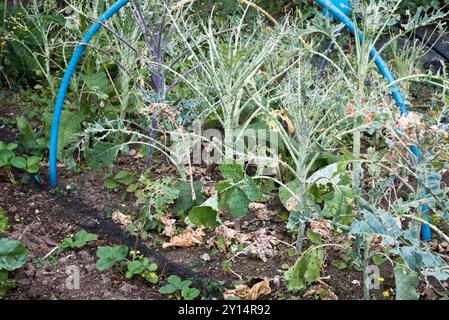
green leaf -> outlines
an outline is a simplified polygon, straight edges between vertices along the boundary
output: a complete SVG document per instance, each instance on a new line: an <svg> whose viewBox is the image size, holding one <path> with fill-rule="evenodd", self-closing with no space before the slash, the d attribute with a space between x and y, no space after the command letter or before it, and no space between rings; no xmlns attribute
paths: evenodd
<svg viewBox="0 0 449 320"><path fill-rule="evenodd" d="M133 174L127 171L122 170L117 173L114 178L115 181L121 184L128 185L135 181L135 178Z"/></svg>
<svg viewBox="0 0 449 320"><path fill-rule="evenodd" d="M16 156L11 159L11 165L19 169L26 169L26 159L20 156Z"/></svg>
<svg viewBox="0 0 449 320"><path fill-rule="evenodd" d="M118 188L119 184L112 178L106 178L104 181L104 185L106 189L110 190L114 190Z"/></svg>
<svg viewBox="0 0 449 320"><path fill-rule="evenodd" d="M58 159L63 160L62 154L62 150L67 146L78 139L75 135L81 132L81 123L84 119L82 114L77 112L72 112L67 110L63 110L61 115L57 147L57 155ZM49 137L53 114L49 111L44 113L43 117L46 136Z"/></svg>
<svg viewBox="0 0 449 320"><path fill-rule="evenodd" d="M383 256L379 255L374 255L372 258L373 263L378 266L382 264L386 261L387 261L387 258Z"/></svg>
<svg viewBox="0 0 449 320"><path fill-rule="evenodd" d="M12 151L14 151L18 146L18 145L14 143L10 143L6 145L6 149Z"/></svg>
<svg viewBox="0 0 449 320"><path fill-rule="evenodd" d="M170 275L172 276L169 276L167 280L168 282L169 283L176 287L176 288L180 288L180 285L182 281L181 280L178 276L174 275Z"/></svg>
<svg viewBox="0 0 449 320"><path fill-rule="evenodd" d="M37 156L32 156L27 158L27 167L38 165L41 160L41 158Z"/></svg>
<svg viewBox="0 0 449 320"><path fill-rule="evenodd" d="M32 173L37 173L39 169L38 164L40 163L41 159L40 157L36 156L32 156L27 158L27 165L26 163L27 168L27 172Z"/></svg>
<svg viewBox="0 0 449 320"><path fill-rule="evenodd" d="M4 212L2 208L0 208L0 232L7 232L8 230L8 218Z"/></svg>
<svg viewBox="0 0 449 320"><path fill-rule="evenodd" d="M406 270L401 267L395 267L394 272L395 276L396 290L396 300L419 300L419 295L416 291L416 288L419 283L418 275L415 271Z"/></svg>
<svg viewBox="0 0 449 320"><path fill-rule="evenodd" d="M97 240L98 236L95 234L89 233L84 230L81 230L75 234L75 238L74 245L76 248L80 248L87 244L89 242L95 240Z"/></svg>
<svg viewBox="0 0 449 320"><path fill-rule="evenodd" d="M320 274L320 269L324 259L324 255L322 250L311 249L305 252L295 263L292 268L285 272L284 276L289 290L296 291L300 290L304 288L309 284L313 283L319 278Z"/></svg>
<svg viewBox="0 0 449 320"><path fill-rule="evenodd" d="M293 191L291 192L296 193L297 193L299 188L299 182L296 180L292 180L286 184L286 187L282 186L279 190L279 198L284 207L288 206L287 205L287 201L294 196L287 190Z"/></svg>
<svg viewBox="0 0 449 320"><path fill-rule="evenodd" d="M196 199L195 202L192 198L192 187L189 183L182 181L178 181L174 187L179 191L179 195L174 204L173 208L174 212L185 212L191 208L194 203L200 203L205 199L201 192L202 186L201 181L196 181L193 183L193 187Z"/></svg>
<svg viewBox="0 0 449 320"><path fill-rule="evenodd" d="M188 288L192 283L192 281L190 280L185 280L181 282L178 286L179 289Z"/></svg>
<svg viewBox="0 0 449 320"><path fill-rule="evenodd" d="M345 261L338 259L336 259L332 261L332 265L334 266L340 270L347 268L347 265Z"/></svg>
<svg viewBox="0 0 449 320"><path fill-rule="evenodd" d="M152 272L145 272L143 275L144 278L149 282L153 284L156 284L159 280L159 278L156 273Z"/></svg>
<svg viewBox="0 0 449 320"><path fill-rule="evenodd" d="M7 166L11 165L10 164L11 159L14 157L14 152L10 150L6 149L2 149L1 151L0 149L0 167Z"/></svg>
<svg viewBox="0 0 449 320"><path fill-rule="evenodd" d="M253 179L249 177L246 177L241 187L241 188L246 195L249 200L254 202L255 201L259 200L261 196L260 188L259 187Z"/></svg>
<svg viewBox="0 0 449 320"><path fill-rule="evenodd" d="M128 271L133 274L139 274L143 272L144 270L144 269L141 262L137 260L128 263L127 266Z"/></svg>
<svg viewBox="0 0 449 320"><path fill-rule="evenodd" d="M114 260L110 257L105 257L99 259L96 264L96 268L101 271L104 270L110 269L113 265L114 264Z"/></svg>
<svg viewBox="0 0 449 320"><path fill-rule="evenodd" d="M219 193L230 187L231 185L228 181L224 180L219 182L214 185L214 189Z"/></svg>
<svg viewBox="0 0 449 320"><path fill-rule="evenodd" d="M99 247L96 252L97 257L102 258L112 257L112 247L108 246L101 246L103 247Z"/></svg>
<svg viewBox="0 0 449 320"><path fill-rule="evenodd" d="M321 235L312 231L309 228L306 233L308 239L313 243L318 245L322 243Z"/></svg>
<svg viewBox="0 0 449 320"><path fill-rule="evenodd" d="M137 189L138 185L136 183L132 183L130 184L129 184L126 190L126 191L130 193L134 193Z"/></svg>
<svg viewBox="0 0 449 320"><path fill-rule="evenodd" d="M380 209L373 213L367 210L363 210L364 220L354 220L351 225L350 234L368 234L372 235L374 234L379 235L383 237L383 244L391 243L401 235L402 231L396 220L394 219L392 215Z"/></svg>
<svg viewBox="0 0 449 320"><path fill-rule="evenodd" d="M18 241L12 240L5 238L0 238L0 270L4 270L11 271L15 270L23 266L26 261L28 256L26 248Z"/></svg>
<svg viewBox="0 0 449 320"><path fill-rule="evenodd" d="M152 272L156 271L158 267L156 263L151 263L147 268L147 270Z"/></svg>
<svg viewBox="0 0 449 320"><path fill-rule="evenodd" d="M33 136L33 132L32 127L28 121L23 117L19 117L18 119L17 117L17 126L21 135L23 141L27 141L32 140Z"/></svg>
<svg viewBox="0 0 449 320"><path fill-rule="evenodd" d="M9 277L9 273L8 272L4 270L0 270L0 300L6 295L8 291L16 287L16 282L14 279L10 279Z"/></svg>
<svg viewBox="0 0 449 320"><path fill-rule="evenodd" d="M119 146L113 143L98 141L93 147L85 150L84 154L87 162L89 166L93 169L99 169L103 165L111 165L118 154L120 150Z"/></svg>
<svg viewBox="0 0 449 320"><path fill-rule="evenodd" d="M177 290L178 289L171 284L169 284L162 286L159 290L159 292L162 294L172 294L176 292Z"/></svg>
<svg viewBox="0 0 449 320"><path fill-rule="evenodd" d="M76 233L74 237L68 237L63 240L60 245L60 248L64 250L64 249L75 248L80 248L87 244L90 240L91 241L98 239L96 234L89 233L84 230L80 230L80 231Z"/></svg>
<svg viewBox="0 0 449 320"><path fill-rule="evenodd" d="M202 225L208 228L215 228L217 227L221 224L218 220L218 214L213 208L205 206L200 206L198 207L193 207L190 211L188 216L189 216L190 223L191 222L196 225Z"/></svg>
<svg viewBox="0 0 449 320"><path fill-rule="evenodd" d="M128 247L124 245L120 246L112 247L108 246L98 247L96 254L100 259L98 260L96 265L98 270L105 270L111 268L115 263L123 260L127 256L128 252Z"/></svg>
<svg viewBox="0 0 449 320"><path fill-rule="evenodd" d="M198 289L194 288L183 287L181 293L182 297L186 300L192 300L197 297L199 296L200 292Z"/></svg>
<svg viewBox="0 0 449 320"><path fill-rule="evenodd" d="M233 218L237 219L242 217L246 215L250 201L244 192L243 192L237 187L233 187L226 192L226 205L229 211Z"/></svg>
<svg viewBox="0 0 449 320"><path fill-rule="evenodd" d="M221 164L219 167L221 173L224 178L228 179L234 183L236 183L240 181L244 178L244 173L242 165L238 164Z"/></svg>
<svg viewBox="0 0 449 320"><path fill-rule="evenodd" d="M66 237L68 238L63 239L60 244L59 247L63 250L67 249L72 248L74 247L73 240L71 237Z"/></svg>
<svg viewBox="0 0 449 320"><path fill-rule="evenodd" d="M113 257L115 261L120 261L124 259L127 256L128 252L128 247L124 245L120 245L122 246L117 246L113 248Z"/></svg>
<svg viewBox="0 0 449 320"><path fill-rule="evenodd" d="M95 91L98 91L102 93L107 93L111 91L111 87L109 84L109 80L107 74L104 72L98 72L87 75L85 74L81 74L80 80L81 80L91 89Z"/></svg>

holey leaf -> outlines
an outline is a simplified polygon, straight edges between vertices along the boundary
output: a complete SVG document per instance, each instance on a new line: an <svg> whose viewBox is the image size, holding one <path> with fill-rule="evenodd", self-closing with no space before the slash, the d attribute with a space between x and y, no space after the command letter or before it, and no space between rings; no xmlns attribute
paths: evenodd
<svg viewBox="0 0 449 320"><path fill-rule="evenodd" d="M334 163L320 169L314 173L306 180L309 185L314 184L325 186L328 184L337 185L339 184L341 179L340 174L345 170L342 170L342 166L338 163Z"/></svg>
<svg viewBox="0 0 449 320"><path fill-rule="evenodd" d="M396 300L415 300L419 299L419 295L416 291L416 287L419 283L418 274L413 271L407 270L401 267L395 267L394 272L395 276L396 290Z"/></svg>
<svg viewBox="0 0 449 320"><path fill-rule="evenodd" d="M384 211L380 209L373 213L367 210L363 210L364 220L354 220L351 226L350 234L360 234L377 235L382 236L383 240L382 244L384 245L393 244L396 240L402 233L401 228L396 220L391 215Z"/></svg>
<svg viewBox="0 0 449 320"><path fill-rule="evenodd" d="M250 201L244 192L240 188L234 187L226 192L226 205L229 211L233 218L238 219L246 215Z"/></svg>
<svg viewBox="0 0 449 320"><path fill-rule="evenodd" d="M320 274L320 269L323 263L324 259L324 254L322 250L316 249L312 249L305 252L295 263L292 268L285 272L284 276L289 290L296 291L303 289L309 284L313 283L319 278Z"/></svg>
<svg viewBox="0 0 449 320"><path fill-rule="evenodd" d="M237 183L242 180L243 180L244 176L244 173L242 165L238 164L221 164L219 167L221 173L223 177L233 182L233 183Z"/></svg>

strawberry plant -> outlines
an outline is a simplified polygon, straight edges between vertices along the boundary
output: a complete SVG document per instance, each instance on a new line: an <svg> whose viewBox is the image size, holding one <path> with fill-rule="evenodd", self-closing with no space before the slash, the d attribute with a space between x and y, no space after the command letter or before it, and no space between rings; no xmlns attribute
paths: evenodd
<svg viewBox="0 0 449 320"><path fill-rule="evenodd" d="M37 173L39 169L38 165L39 165L41 158L37 156L24 157L15 155L14 150L17 149L18 145L13 143L6 144L0 140L0 167L5 169L12 183L15 185L16 181L11 171L12 166L13 167L24 170L29 173Z"/></svg>
<svg viewBox="0 0 449 320"><path fill-rule="evenodd" d="M111 268L118 263L124 260L128 254L128 247L123 245L119 246L112 247L108 246L103 246L98 248L96 254L99 259L96 264L97 270L106 270Z"/></svg>
<svg viewBox="0 0 449 320"><path fill-rule="evenodd" d="M155 271L156 271L158 267L156 263L150 262L148 258L144 257L137 251L131 251L130 253L132 257L131 260L127 259L128 253L128 247L123 245L113 247L107 246L99 247L96 254L99 258L96 264L97 269L101 271L109 269L117 265L119 271L124 271L124 276L128 279L132 279L135 275L139 275L147 281L153 284L157 283L159 279Z"/></svg>
<svg viewBox="0 0 449 320"><path fill-rule="evenodd" d="M125 263L126 269L125 277L129 279L135 276L135 275L139 275L149 282L155 284L158 282L159 278L155 271L156 271L158 267L156 263L148 261L149 259L140 255L139 252L131 251L132 256L132 260Z"/></svg>
<svg viewBox="0 0 449 320"><path fill-rule="evenodd" d="M179 300L183 299L186 300L192 300L200 295L200 291L195 288L191 288L192 280L182 280L177 275L172 275L167 278L168 283L160 288L159 292L170 297L174 297Z"/></svg>
<svg viewBox="0 0 449 320"><path fill-rule="evenodd" d="M70 236L63 239L59 246L62 250L71 249L78 249L84 247L88 242L93 241L98 239L98 236L95 234L89 233L84 230L79 230L74 236Z"/></svg>
<svg viewBox="0 0 449 320"><path fill-rule="evenodd" d="M8 277L10 272L22 267L26 262L28 255L26 248L18 241L12 240L5 238L0 238L0 298L3 298L9 290L15 287L15 280Z"/></svg>

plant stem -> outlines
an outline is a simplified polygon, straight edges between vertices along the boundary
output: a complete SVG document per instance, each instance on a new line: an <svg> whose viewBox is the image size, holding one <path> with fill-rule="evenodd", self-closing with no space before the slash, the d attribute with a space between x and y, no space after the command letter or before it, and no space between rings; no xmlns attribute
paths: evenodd
<svg viewBox="0 0 449 320"><path fill-rule="evenodd" d="M5 28L5 22L7 15L7 4L8 4L7 0L4 0L4 4L2 21L1 24L2 28L2 32L0 35L0 36L3 36L3 32ZM0 69L3 68L3 45L0 45ZM5 77L6 79L6 75L5 73ZM0 38L1 40L1 37Z"/></svg>
<svg viewBox="0 0 449 320"><path fill-rule="evenodd" d="M367 270L369 266L370 256L369 252L370 250L370 245L369 240L367 235L364 235L363 238L364 255L363 260L363 286L364 300L370 300L370 293L368 283L368 274Z"/></svg>
<svg viewBox="0 0 449 320"><path fill-rule="evenodd" d="M352 186L355 191L359 191L361 186L361 176L362 168L361 163L357 161L353 163L353 171L352 175L353 181ZM352 149L353 154L356 159L360 158L361 148L361 139L362 135L360 130L358 129L353 132L353 151ZM356 108L361 109L362 107L362 99L364 92L364 72L360 72L359 75L358 93L356 97ZM355 119L354 127L357 128L357 120L358 116Z"/></svg>
<svg viewBox="0 0 449 320"><path fill-rule="evenodd" d="M297 236L295 248L296 248L296 252L297 254L301 254L302 250L303 240L305 232L306 225L305 221L301 219Z"/></svg>
<svg viewBox="0 0 449 320"><path fill-rule="evenodd" d="M297 198L299 199L299 204L298 202L299 207L300 215L304 216L305 206L305 187L306 181L304 165L306 159L302 156L298 160L299 164L297 172L297 175L299 183ZM300 216L299 229L297 234L296 245L296 253L301 255L302 250L303 240L305 232L306 226L306 221ZM305 152L301 153L305 155Z"/></svg>

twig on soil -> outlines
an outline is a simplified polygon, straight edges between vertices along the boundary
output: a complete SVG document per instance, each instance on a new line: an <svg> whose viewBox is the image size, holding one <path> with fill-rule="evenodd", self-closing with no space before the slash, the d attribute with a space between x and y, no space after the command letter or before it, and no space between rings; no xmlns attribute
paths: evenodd
<svg viewBox="0 0 449 320"><path fill-rule="evenodd" d="M51 255L58 249L59 249L59 246L54 247L49 253L47 253L43 258L43 260L45 260Z"/></svg>
<svg viewBox="0 0 449 320"><path fill-rule="evenodd" d="M28 232L28 229L29 231L31 225L29 225L25 227L21 234L18 238L18 239L16 240L21 241L26 232Z"/></svg>
<svg viewBox="0 0 449 320"><path fill-rule="evenodd" d="M239 280L242 280L243 279L241 275L238 274L230 268L228 270L233 274L239 278Z"/></svg>

